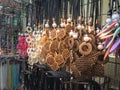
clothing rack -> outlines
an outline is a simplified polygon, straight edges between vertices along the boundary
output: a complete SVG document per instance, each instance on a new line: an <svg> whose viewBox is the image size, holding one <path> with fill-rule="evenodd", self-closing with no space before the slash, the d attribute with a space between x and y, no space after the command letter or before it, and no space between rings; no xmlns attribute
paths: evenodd
<svg viewBox="0 0 120 90"><path fill-rule="evenodd" d="M20 82L22 79L21 73L22 69L22 63L20 62L20 58L16 58L19 56L17 55L0 55L0 90L5 90L3 89L8 90L17 90L17 89L20 84Z"/></svg>

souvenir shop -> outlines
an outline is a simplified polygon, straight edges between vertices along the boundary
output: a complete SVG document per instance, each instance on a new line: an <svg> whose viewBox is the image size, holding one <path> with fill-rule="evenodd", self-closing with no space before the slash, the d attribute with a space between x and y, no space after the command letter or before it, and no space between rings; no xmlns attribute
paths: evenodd
<svg viewBox="0 0 120 90"><path fill-rule="evenodd" d="M120 43L120 0L0 0L0 90L120 90Z"/></svg>

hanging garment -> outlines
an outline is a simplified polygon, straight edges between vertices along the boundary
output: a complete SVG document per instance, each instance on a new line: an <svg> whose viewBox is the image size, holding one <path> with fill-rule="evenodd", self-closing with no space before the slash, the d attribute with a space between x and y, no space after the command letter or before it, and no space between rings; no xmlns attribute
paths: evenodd
<svg viewBox="0 0 120 90"><path fill-rule="evenodd" d="M3 81L2 83L3 79L3 68L2 70L3 66L2 68L2 62L0 62L0 73L1 71L0 76L0 89L3 89Z"/></svg>
<svg viewBox="0 0 120 90"><path fill-rule="evenodd" d="M6 60L3 64L3 82L4 80L3 84L4 82L3 87L5 89L7 89L7 65Z"/></svg>
<svg viewBox="0 0 120 90"><path fill-rule="evenodd" d="M6 61L2 61L4 62L0 62L0 89L7 89L7 65Z"/></svg>
<svg viewBox="0 0 120 90"><path fill-rule="evenodd" d="M19 76L20 64L16 63L18 64L14 64L14 90L16 90L18 88L19 84Z"/></svg>
<svg viewBox="0 0 120 90"><path fill-rule="evenodd" d="M8 68L9 74L8 74L9 86L11 90L13 90L13 80L14 82L13 75L13 71L14 73L13 68L13 64L9 64Z"/></svg>

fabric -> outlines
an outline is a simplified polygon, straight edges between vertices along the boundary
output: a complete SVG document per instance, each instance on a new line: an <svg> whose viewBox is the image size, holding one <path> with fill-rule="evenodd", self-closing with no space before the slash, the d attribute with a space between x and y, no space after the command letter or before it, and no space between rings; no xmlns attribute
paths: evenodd
<svg viewBox="0 0 120 90"><path fill-rule="evenodd" d="M7 81L7 66L5 62L0 62L0 89L3 89L7 87L7 83L6 85Z"/></svg>
<svg viewBox="0 0 120 90"><path fill-rule="evenodd" d="M9 71L8 69L9 74L8 74L9 86L10 89L13 90L13 79L14 81L13 76L13 65L11 63L8 67Z"/></svg>
<svg viewBox="0 0 120 90"><path fill-rule="evenodd" d="M3 89L7 89L8 87L8 76L7 78L8 74L8 66L6 61L2 61L4 62L0 62L0 90Z"/></svg>
<svg viewBox="0 0 120 90"><path fill-rule="evenodd" d="M20 64L14 64L14 90L16 90L18 88L19 84L19 75L20 77L19 72L20 68Z"/></svg>
<svg viewBox="0 0 120 90"><path fill-rule="evenodd" d="M3 75L2 72L3 72L2 69L2 63L0 61L0 73L1 71L0 76L0 89L3 89L3 85L2 80L3 82L2 75Z"/></svg>

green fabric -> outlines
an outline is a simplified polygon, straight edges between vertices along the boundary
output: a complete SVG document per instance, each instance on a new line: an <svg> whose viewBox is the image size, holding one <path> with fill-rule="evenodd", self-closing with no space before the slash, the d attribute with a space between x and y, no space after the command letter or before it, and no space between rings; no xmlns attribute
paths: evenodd
<svg viewBox="0 0 120 90"><path fill-rule="evenodd" d="M14 69L13 64L9 64L8 69L9 70L8 73L9 71L8 78L9 86L11 90L13 90L13 83L14 79L13 74L14 70L12 69Z"/></svg>

